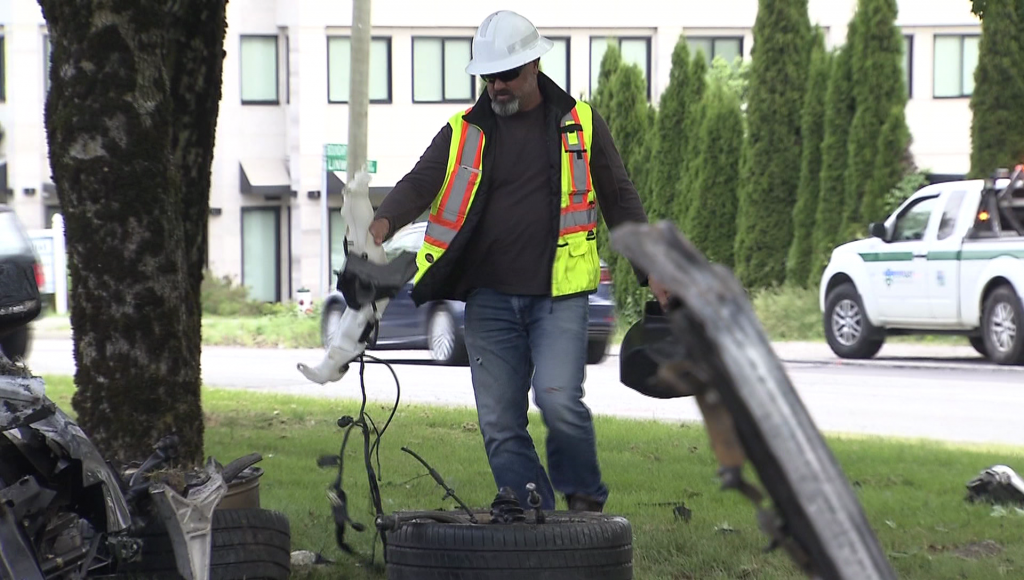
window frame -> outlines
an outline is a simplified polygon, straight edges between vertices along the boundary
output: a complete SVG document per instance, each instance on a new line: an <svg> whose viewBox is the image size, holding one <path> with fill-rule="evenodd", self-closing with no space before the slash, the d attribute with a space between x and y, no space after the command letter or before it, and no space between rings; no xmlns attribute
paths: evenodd
<svg viewBox="0 0 1024 580"><path fill-rule="evenodd" d="M593 84L593 73L595 64L600 70L600 61L595 63L593 59L593 41L598 38L606 40L610 38L615 38L619 45L619 49L621 54L621 42L624 40L644 40L646 43L646 71L645 78L647 85L647 101L650 102L652 95L653 57L652 53L653 43L653 35L641 35L617 36L613 34L601 35L597 35L591 34L588 38L588 50L590 67L588 71L588 94L592 97L596 87Z"/></svg>
<svg viewBox="0 0 1024 580"><path fill-rule="evenodd" d="M571 80L572 76L571 61L571 50L572 40L571 36L544 36L556 44L560 41L564 41L566 49L565 56L565 65L566 75L565 82L566 86L564 88L565 92L571 95Z"/></svg>
<svg viewBox="0 0 1024 580"><path fill-rule="evenodd" d="M241 286L246 287L245 266L245 217L249 212L269 211L273 214L275 222L274 237L275 256L273 261L274 265L274 288L275 296L274 300L265 303L280 303L282 299L281 268L281 254L283 250L281 241L282 233L282 206L276 205L245 205L240 208L239 236L240 246L240 280Z"/></svg>
<svg viewBox="0 0 1024 580"><path fill-rule="evenodd" d="M281 104L280 76L281 61L280 34L239 34L239 66L238 70L239 74L239 97L241 105L270 106L277 106ZM274 39L274 79L275 95L273 100L246 100L243 89L244 77L243 69L244 65L242 51L242 46L246 39Z"/></svg>
<svg viewBox="0 0 1024 580"><path fill-rule="evenodd" d="M702 35L684 36L688 43L688 49L690 40L710 40L712 45L712 55L706 55L707 60L707 64L709 68L713 62L716 55L714 53L714 41L719 40L739 40L739 58L744 60L745 38L743 35L714 35L700 34ZM695 52L691 51L691 58L695 56Z"/></svg>
<svg viewBox="0 0 1024 580"><path fill-rule="evenodd" d="M0 30L0 103L6 103L6 74L7 70L6 61L6 55L7 51L6 42L6 33L2 30Z"/></svg>
<svg viewBox="0 0 1024 580"><path fill-rule="evenodd" d="M915 34L911 33L902 35L906 48L906 57L907 67L905 71L905 78L907 94L908 99L912 99L914 95L913 91L914 67Z"/></svg>
<svg viewBox="0 0 1024 580"><path fill-rule="evenodd" d="M968 99L972 97L973 91L969 94L965 94L963 85L964 73L963 69L964 61L964 52L965 40L968 38L977 38L980 44L981 33L964 32L962 33L937 33L933 35L933 56L932 98L936 100L961 99ZM936 51L936 47L940 38L959 38L959 55L961 70L959 81L959 94L955 95L941 96L936 94L936 77L935 72L938 67L938 60L935 56ZM975 63L975 69L976 69L979 63ZM974 71L970 72L973 76Z"/></svg>
<svg viewBox="0 0 1024 580"><path fill-rule="evenodd" d="M50 35L48 32L44 32L42 36L43 62L43 91L44 95L48 94L50 87L50 75L52 56L52 45L50 39Z"/></svg>
<svg viewBox="0 0 1024 580"><path fill-rule="evenodd" d="M371 96L369 102L371 104L392 104L394 96L393 93L393 37L389 35L383 36L371 36L371 72L372 70L372 45L374 41L384 41L387 53L385 66L387 78L387 96L383 99L375 99ZM351 34L329 34L326 36L327 42L327 100L328 104L349 104L348 96L343 100L332 100L330 87L331 77L331 52L330 48L332 39L347 39L351 42Z"/></svg>
<svg viewBox="0 0 1024 580"><path fill-rule="evenodd" d="M469 75L469 98L450 99L447 97L445 83L445 53L447 41L464 41L468 43L470 48L470 57L473 57L473 36L415 35L411 37L410 48L411 54L410 79L411 103L416 104L458 104L475 103L479 95L478 91L478 75ZM441 57L440 66L441 90L442 96L440 100L417 100L415 91L416 85L415 49L417 40L441 40Z"/></svg>

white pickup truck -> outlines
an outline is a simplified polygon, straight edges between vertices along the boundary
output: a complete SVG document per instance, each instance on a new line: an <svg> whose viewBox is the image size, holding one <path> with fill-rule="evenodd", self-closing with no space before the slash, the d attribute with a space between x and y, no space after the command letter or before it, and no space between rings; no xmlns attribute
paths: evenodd
<svg viewBox="0 0 1024 580"><path fill-rule="evenodd" d="M835 247L821 280L819 299L826 339L832 351L842 358L871 358L880 350L887 336L913 334L954 334L966 336L977 351L998 364L1024 365L1024 224L1024 167L1018 166L1013 173L1002 169L989 179L938 183L924 187L902 203L884 223L870 224L870 237Z"/></svg>

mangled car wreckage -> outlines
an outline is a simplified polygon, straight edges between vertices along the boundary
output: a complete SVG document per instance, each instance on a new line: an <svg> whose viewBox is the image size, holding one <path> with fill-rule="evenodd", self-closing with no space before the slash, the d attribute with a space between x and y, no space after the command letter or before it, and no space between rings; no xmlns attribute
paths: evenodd
<svg viewBox="0 0 1024 580"><path fill-rule="evenodd" d="M186 580L249 578L283 579L288 577L290 542L288 523L280 513L257 509L217 509L231 483L261 459L256 453L222 466L210 457L203 469L182 472L181 481L153 475L167 467L176 455L176 438L170 435L157 443L153 454L146 461L115 470L103 457L79 426L45 395L43 381L0 355L0 572L0 580L68 580L86 578L180 578ZM254 533L274 536L263 545L251 544Z"/></svg>

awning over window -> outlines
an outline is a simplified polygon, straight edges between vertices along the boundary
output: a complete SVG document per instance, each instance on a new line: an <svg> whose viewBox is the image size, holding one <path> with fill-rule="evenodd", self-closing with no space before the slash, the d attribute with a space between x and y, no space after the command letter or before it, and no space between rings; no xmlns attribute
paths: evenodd
<svg viewBox="0 0 1024 580"><path fill-rule="evenodd" d="M290 194L291 189L289 173L284 160L273 158L242 158L240 162L240 187L241 193L269 196L286 196Z"/></svg>

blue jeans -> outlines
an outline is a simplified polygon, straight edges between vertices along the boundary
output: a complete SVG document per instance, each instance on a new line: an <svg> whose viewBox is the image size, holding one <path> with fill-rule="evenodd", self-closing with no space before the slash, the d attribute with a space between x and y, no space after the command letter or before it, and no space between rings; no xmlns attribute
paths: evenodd
<svg viewBox="0 0 1024 580"><path fill-rule="evenodd" d="M526 484L533 481L542 497L542 509L555 509L555 488L563 494L583 496L604 504L609 491L602 481L597 458L595 436L590 409L582 402L586 363L589 305L587 296L552 300L546 297L514 296L481 288L467 298L465 332L480 426L489 463L498 488L508 487L517 493L524 508L528 508ZM527 428L531 381L536 402L548 431L546 447L550 479L542 466Z"/></svg>

